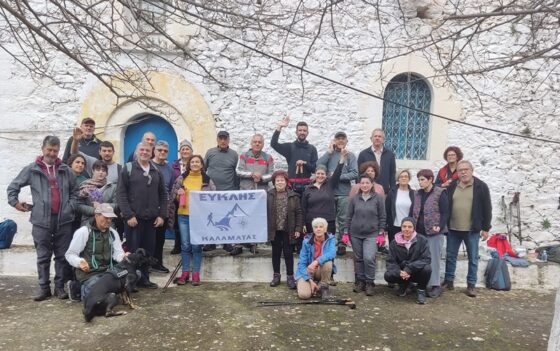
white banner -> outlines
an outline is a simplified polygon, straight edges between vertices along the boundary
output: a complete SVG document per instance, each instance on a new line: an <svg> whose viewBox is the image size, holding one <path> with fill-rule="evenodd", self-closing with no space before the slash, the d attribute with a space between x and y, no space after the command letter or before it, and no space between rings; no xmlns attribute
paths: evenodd
<svg viewBox="0 0 560 351"><path fill-rule="evenodd" d="M217 244L248 243L267 242L267 195L265 190L250 190L248 191L190 191L189 196L190 232L191 243L196 245Z"/></svg>

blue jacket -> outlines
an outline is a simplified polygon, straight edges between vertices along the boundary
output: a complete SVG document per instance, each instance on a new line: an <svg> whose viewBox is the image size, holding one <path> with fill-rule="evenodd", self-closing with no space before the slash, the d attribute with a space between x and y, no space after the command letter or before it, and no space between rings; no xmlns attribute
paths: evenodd
<svg viewBox="0 0 560 351"><path fill-rule="evenodd" d="M314 261L314 243L311 239L315 238L313 234L309 234L304 237L299 259L297 271L295 277L296 281L300 278L307 280L311 279L307 271L307 268L310 263ZM334 264L334 259L336 256L336 239L334 235L330 233L326 233L327 237L323 244L322 255L318 257L319 264L322 265L329 261L333 261L333 273L336 273L336 268Z"/></svg>

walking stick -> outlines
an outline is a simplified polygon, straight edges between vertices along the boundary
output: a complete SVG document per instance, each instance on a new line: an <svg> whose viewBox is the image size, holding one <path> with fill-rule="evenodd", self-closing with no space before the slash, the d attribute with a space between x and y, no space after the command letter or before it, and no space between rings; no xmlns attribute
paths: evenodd
<svg viewBox="0 0 560 351"><path fill-rule="evenodd" d="M356 305L354 301L350 298L340 299L316 300L292 301L259 301L257 307L281 306L294 305L343 305L347 306L351 309L355 309Z"/></svg>
<svg viewBox="0 0 560 351"><path fill-rule="evenodd" d="M166 292L166 290L169 286L176 276L179 270L182 266L182 259L180 259L177 265L171 274L168 280L162 290L162 293Z"/></svg>

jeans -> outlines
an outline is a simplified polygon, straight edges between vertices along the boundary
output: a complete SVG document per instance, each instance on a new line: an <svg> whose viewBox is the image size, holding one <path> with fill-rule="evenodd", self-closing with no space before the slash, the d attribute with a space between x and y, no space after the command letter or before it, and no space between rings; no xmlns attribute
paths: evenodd
<svg viewBox="0 0 560 351"><path fill-rule="evenodd" d="M336 219L336 230L337 246L347 246L341 241L343 234L347 231L346 224L346 215L348 204L348 196L344 195L335 195Z"/></svg>
<svg viewBox="0 0 560 351"><path fill-rule="evenodd" d="M357 238L351 235L350 238L354 255L355 274L358 281L374 282L376 270L376 256L377 250L376 235L365 238Z"/></svg>
<svg viewBox="0 0 560 351"><path fill-rule="evenodd" d="M202 245L192 245L190 241L189 215L178 215L178 221L179 229L181 237L181 246L182 268L182 272L189 272L190 264L190 259L192 255L192 272L200 272L201 265L202 261Z"/></svg>
<svg viewBox="0 0 560 351"><path fill-rule="evenodd" d="M477 274L479 254L478 251L479 248L480 232L470 232L449 230L447 237L445 280L448 281L454 281L456 268L457 257L461 242L465 243L468 259L468 266L467 283L470 284L475 285L477 281Z"/></svg>

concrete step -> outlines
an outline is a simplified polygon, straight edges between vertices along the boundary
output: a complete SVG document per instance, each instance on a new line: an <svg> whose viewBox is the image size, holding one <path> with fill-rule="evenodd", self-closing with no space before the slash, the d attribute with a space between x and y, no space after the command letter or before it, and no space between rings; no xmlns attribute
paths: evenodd
<svg viewBox="0 0 560 351"><path fill-rule="evenodd" d="M259 245L259 253L253 254L247 249L239 256L231 256L222 249L204 253L201 276L202 281L227 282L258 282L267 283L272 279L271 247L264 245ZM560 287L560 265L549 262L547 263L532 263L526 268L508 266L512 283L512 289L551 290ZM0 275L23 276L37 276L35 251L33 247L25 246L12 246L12 248L0 251ZM338 270L334 280L342 282L354 282L353 254L350 250L345 256L336 258L335 263ZM461 252L458 259L455 286L466 286L467 260ZM168 240L164 249L164 264L172 271L179 263L180 255L170 255L172 242ZM385 269L385 255L377 254L376 284L385 284L383 276ZM478 275L478 286L484 286L484 272L489 257L483 256L479 262ZM162 286L170 276L169 274L152 273L151 279ZM282 259L281 270L283 282L286 276L284 263ZM446 267L443 259L441 263L442 270ZM297 266L297 257L295 261Z"/></svg>

